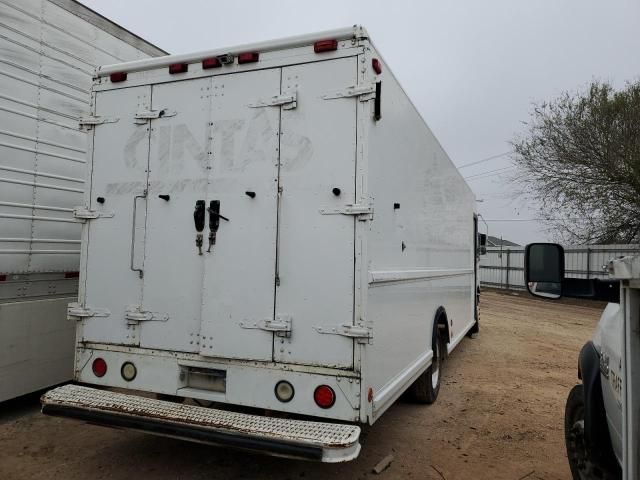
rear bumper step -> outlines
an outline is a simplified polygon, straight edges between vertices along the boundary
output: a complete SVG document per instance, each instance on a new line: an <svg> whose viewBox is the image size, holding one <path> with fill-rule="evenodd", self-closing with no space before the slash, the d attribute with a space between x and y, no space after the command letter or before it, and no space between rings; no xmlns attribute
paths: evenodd
<svg viewBox="0 0 640 480"><path fill-rule="evenodd" d="M50 391L42 396L42 413L49 415L71 418L105 426L130 429L197 442L251 450L272 455L334 463L353 460L358 456L360 449L359 438L360 430L358 426L276 418L245 414L169 402L75 385L66 385Z"/></svg>

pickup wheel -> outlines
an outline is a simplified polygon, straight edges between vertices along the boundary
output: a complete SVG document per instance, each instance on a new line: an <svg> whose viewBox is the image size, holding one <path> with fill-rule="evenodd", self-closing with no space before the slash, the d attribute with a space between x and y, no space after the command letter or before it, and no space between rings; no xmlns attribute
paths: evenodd
<svg viewBox="0 0 640 480"><path fill-rule="evenodd" d="M584 424L584 389L582 384L573 387L569 394L566 404L565 413L565 440L568 460L573 480L608 480L616 478L595 459L591 455L585 441Z"/></svg>
<svg viewBox="0 0 640 480"><path fill-rule="evenodd" d="M411 386L411 393L414 400L419 403L426 404L431 404L436 401L440 387L445 348L437 321L433 325L432 344L433 356L432 363L428 368Z"/></svg>

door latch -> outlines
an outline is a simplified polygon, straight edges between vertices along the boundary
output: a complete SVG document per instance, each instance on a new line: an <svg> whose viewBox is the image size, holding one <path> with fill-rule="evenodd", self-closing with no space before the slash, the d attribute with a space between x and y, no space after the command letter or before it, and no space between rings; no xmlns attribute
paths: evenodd
<svg viewBox="0 0 640 480"><path fill-rule="evenodd" d="M209 214L209 228L210 230L208 239L209 243L207 253L210 253L213 245L215 245L217 232L219 228L220 223L220 219L227 221L229 221L228 218L220 214L220 200L211 200L208 210Z"/></svg>
<svg viewBox="0 0 640 480"><path fill-rule="evenodd" d="M195 205L195 209L193 215L194 220L195 228L197 232L196 237L196 246L198 249L198 254L202 256L203 236L203 232L205 224L205 213L206 205L205 200L197 200Z"/></svg>

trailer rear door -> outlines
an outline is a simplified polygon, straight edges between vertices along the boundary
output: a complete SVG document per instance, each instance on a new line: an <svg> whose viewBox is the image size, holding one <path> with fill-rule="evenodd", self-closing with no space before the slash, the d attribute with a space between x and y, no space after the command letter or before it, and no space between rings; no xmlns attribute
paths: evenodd
<svg viewBox="0 0 640 480"><path fill-rule="evenodd" d="M328 95L357 85L357 57L246 72L101 92L97 96L97 115L106 118L117 117L119 121L96 126L91 208L115 214L90 222L86 307L100 306L109 315L85 319L84 338L89 341L136 345L147 348L200 353L205 356L353 368L353 338L344 334L344 326L353 325L355 219L345 208L356 201L355 178L357 99ZM94 204L97 197L105 197L104 204Z"/></svg>
<svg viewBox="0 0 640 480"><path fill-rule="evenodd" d="M143 279L130 268L141 268L145 218L144 193L147 187L147 170L149 155L149 126L147 122L135 123L133 119L137 112L149 109L151 100L151 87L143 86L119 90L100 92L95 98L95 115L106 122L94 126L92 138L93 150L87 207L102 216L89 220L85 232L84 245L87 250L85 284L80 286L80 294L84 293L84 311L75 311L83 321L78 341L134 345L139 343L139 326L125 322L125 310L128 305L140 305L142 298Z"/></svg>
<svg viewBox="0 0 640 480"><path fill-rule="evenodd" d="M212 114L213 160L207 189L206 206L219 209L218 226L211 252L204 255L204 277L202 289L202 315L200 353L209 356L272 361L273 331L266 325L274 318L274 271L276 259L276 240L280 105L269 105L269 100L280 93L280 69L268 69L213 78ZM207 246L212 220L208 211L205 238Z"/></svg>
<svg viewBox="0 0 640 480"><path fill-rule="evenodd" d="M344 325L353 325L355 217L345 213L346 206L355 203L356 115L357 97L325 98L357 84L357 57L312 63L284 68L282 74L283 92L297 91L298 108L282 111L282 123L280 185L282 189L279 216L278 287L276 297L276 314L290 315L293 327L291 336L287 338L275 336L274 355L276 361L304 364L353 368L353 338L341 335Z"/></svg>

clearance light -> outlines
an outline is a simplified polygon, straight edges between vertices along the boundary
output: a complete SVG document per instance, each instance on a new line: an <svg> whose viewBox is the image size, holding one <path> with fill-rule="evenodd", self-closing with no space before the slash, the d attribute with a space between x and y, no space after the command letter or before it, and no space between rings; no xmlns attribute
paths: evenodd
<svg viewBox="0 0 640 480"><path fill-rule="evenodd" d="M207 58L202 60L202 68L204 69L208 69L221 67L222 63L220 61L217 57L210 57L212 58Z"/></svg>
<svg viewBox="0 0 640 480"><path fill-rule="evenodd" d="M122 365L121 370L121 375L124 380L129 382L130 381L134 380L137 374L137 370L134 364L130 362L126 362Z"/></svg>
<svg viewBox="0 0 640 480"><path fill-rule="evenodd" d="M242 64L249 63L258 62L259 58L259 53L257 52L247 52L243 53L238 54L238 64Z"/></svg>
<svg viewBox="0 0 640 480"><path fill-rule="evenodd" d="M96 358L93 362L92 366L92 370L95 376L101 378L99 377L103 377L106 374L107 370L107 365L105 360L101 358Z"/></svg>
<svg viewBox="0 0 640 480"><path fill-rule="evenodd" d="M314 53L318 53L337 50L338 44L337 40L333 39L324 40L318 41L314 43Z"/></svg>
<svg viewBox="0 0 640 480"><path fill-rule="evenodd" d="M321 408L326 409L330 408L334 405L336 398L334 390L330 387L326 385L320 385L315 389L314 394L314 399L317 405Z"/></svg>
<svg viewBox="0 0 640 480"><path fill-rule="evenodd" d="M275 394L279 401L285 403L290 401L294 396L295 392L294 388L291 383L283 380L277 383L275 387Z"/></svg>
<svg viewBox="0 0 640 480"><path fill-rule="evenodd" d="M382 67L380 62L377 58L373 58L375 59L372 59L372 67L376 74L381 74L382 70Z"/></svg>
<svg viewBox="0 0 640 480"><path fill-rule="evenodd" d="M111 74L110 75L110 79L112 83L122 82L123 81L127 80L127 73L125 72L116 72Z"/></svg>
<svg viewBox="0 0 640 480"><path fill-rule="evenodd" d="M176 63L169 65L169 73L172 74L183 73L188 71L188 64L186 63Z"/></svg>

